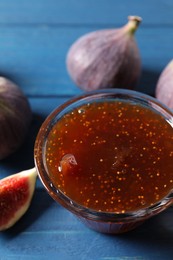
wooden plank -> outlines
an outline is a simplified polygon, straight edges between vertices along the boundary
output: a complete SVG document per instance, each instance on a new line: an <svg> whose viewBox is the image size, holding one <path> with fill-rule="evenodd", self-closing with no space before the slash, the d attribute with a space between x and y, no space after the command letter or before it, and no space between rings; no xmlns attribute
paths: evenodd
<svg viewBox="0 0 173 260"><path fill-rule="evenodd" d="M66 27L66 29L57 27L42 26L25 28L20 26L18 27L1 27L1 33L0 50L1 54L0 65L0 75L4 75L10 78L20 85L26 94L30 96L37 95L49 96L52 95L75 95L81 93L81 90L74 85L69 76L66 69L66 55L69 48L76 39L82 35L93 30L97 30L98 26L92 27ZM158 77L164 67L172 57L173 30L170 28L161 27L157 28L146 28L141 26L136 34L136 37L141 54L143 66L143 74L137 90L151 94L153 94Z"/></svg>
<svg viewBox="0 0 173 260"><path fill-rule="evenodd" d="M35 24L39 23L44 24L78 24L79 26L82 24L89 24L93 25L96 24L100 25L109 24L115 25L124 23L128 15L133 15L133 14L142 16L146 24L153 24L157 26L158 24L162 24L173 25L172 15L173 3L171 0L149 0L145 1L131 0L130 2L127 0L122 1L118 0L100 0L98 4L90 0L84 1L86 0L75 1L77 0L68 0L58 1L58 5L56 0L36 0L38 1L30 0L13 0L15 1L7 0L0 0L0 24L12 24L16 23L29 24Z"/></svg>

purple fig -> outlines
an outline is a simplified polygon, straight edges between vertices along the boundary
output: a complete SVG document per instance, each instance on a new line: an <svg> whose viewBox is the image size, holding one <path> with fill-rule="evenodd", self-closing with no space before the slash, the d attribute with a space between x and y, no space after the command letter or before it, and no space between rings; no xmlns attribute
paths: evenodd
<svg viewBox="0 0 173 260"><path fill-rule="evenodd" d="M141 60L136 42L134 38L134 33L138 27L139 23L141 22L141 18L136 16L130 16L127 24L121 28L115 29L106 29L92 32L81 37L71 46L67 55L67 68L70 75L75 84L85 91L89 91L104 88L116 87L117 88L126 88L133 89L138 81L141 73Z"/></svg>
<svg viewBox="0 0 173 260"><path fill-rule="evenodd" d="M11 175L5 178L0 180L0 231L5 230L9 228L15 224L24 214L28 209L30 205L32 197L34 193L37 174L36 169L34 168L32 169L23 171L19 173Z"/></svg>
<svg viewBox="0 0 173 260"><path fill-rule="evenodd" d="M155 94L156 98L162 102L162 103L166 105L170 108L173 109L173 61L172 59L164 69L161 74L159 78L156 86L156 90Z"/></svg>
<svg viewBox="0 0 173 260"><path fill-rule="evenodd" d="M3 77L0 77L0 145L0 160L8 156L12 153L16 151L16 150L22 143L25 137L29 127L31 120L32 114L29 103L26 97L18 86L9 80Z"/></svg>

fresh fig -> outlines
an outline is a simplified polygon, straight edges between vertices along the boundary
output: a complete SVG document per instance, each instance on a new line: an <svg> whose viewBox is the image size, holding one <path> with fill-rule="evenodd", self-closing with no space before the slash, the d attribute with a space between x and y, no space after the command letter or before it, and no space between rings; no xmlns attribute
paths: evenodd
<svg viewBox="0 0 173 260"><path fill-rule="evenodd" d="M155 95L157 99L161 101L161 102L169 107L169 108L173 109L173 60L171 60L164 69L161 74L158 80L156 87Z"/></svg>
<svg viewBox="0 0 173 260"><path fill-rule="evenodd" d="M3 77L0 77L0 134L0 159L3 159L15 151L22 143L25 137L29 127L31 120L32 114L30 106L28 101L26 97L18 86L11 81Z"/></svg>
<svg viewBox="0 0 173 260"><path fill-rule="evenodd" d="M36 169L34 168L29 170L28 170L15 174L12 175L0 180L0 231L10 228L12 226L22 217L29 207L35 188L36 176L37 176Z"/></svg>
<svg viewBox="0 0 173 260"><path fill-rule="evenodd" d="M71 77L75 84L85 91L89 91L104 88L108 88L112 87L133 89L138 81L141 73L141 60L138 48L134 37L134 33L138 27L139 23L141 22L141 18L137 16L129 16L129 20L127 24L121 28L115 29L108 29L95 31L85 35L78 39L71 47L67 55L67 69Z"/></svg>

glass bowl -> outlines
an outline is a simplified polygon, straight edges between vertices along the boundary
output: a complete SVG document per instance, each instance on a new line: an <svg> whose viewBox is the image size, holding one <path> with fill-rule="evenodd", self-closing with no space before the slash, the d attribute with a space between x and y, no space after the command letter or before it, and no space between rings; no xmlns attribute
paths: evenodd
<svg viewBox="0 0 173 260"><path fill-rule="evenodd" d="M75 97L58 107L46 118L40 129L35 142L34 155L35 165L41 181L51 197L76 216L90 228L100 232L116 234L130 231L142 223L149 218L161 212L170 206L172 203L173 194L171 189L166 196L165 196L151 206L135 210L131 212L111 212L99 211L85 206L78 203L71 198L64 194L62 190L57 187L52 180L47 165L46 159L47 139L54 125L59 124L60 119L65 115L82 105L97 102L120 101L118 100L129 102L132 104L138 104L144 106L161 115L170 126L173 127L173 112L154 98L145 94L131 90L119 89L107 89L88 93ZM173 150L173 140L171 144ZM173 128L172 133L173 135Z"/></svg>

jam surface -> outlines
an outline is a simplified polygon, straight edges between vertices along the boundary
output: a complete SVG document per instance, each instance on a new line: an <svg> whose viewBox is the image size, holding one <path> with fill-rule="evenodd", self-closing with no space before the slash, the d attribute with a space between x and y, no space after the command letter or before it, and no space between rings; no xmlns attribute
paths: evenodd
<svg viewBox="0 0 173 260"><path fill-rule="evenodd" d="M98 211L122 213L130 212L151 206L161 200L168 195L173 187L173 129L170 123L165 120L160 114L145 106L134 103L129 103L125 101L101 101L97 103L89 103L81 106L64 115L53 127L48 136L46 147L46 163L53 184L60 190L74 201L84 206Z"/></svg>

